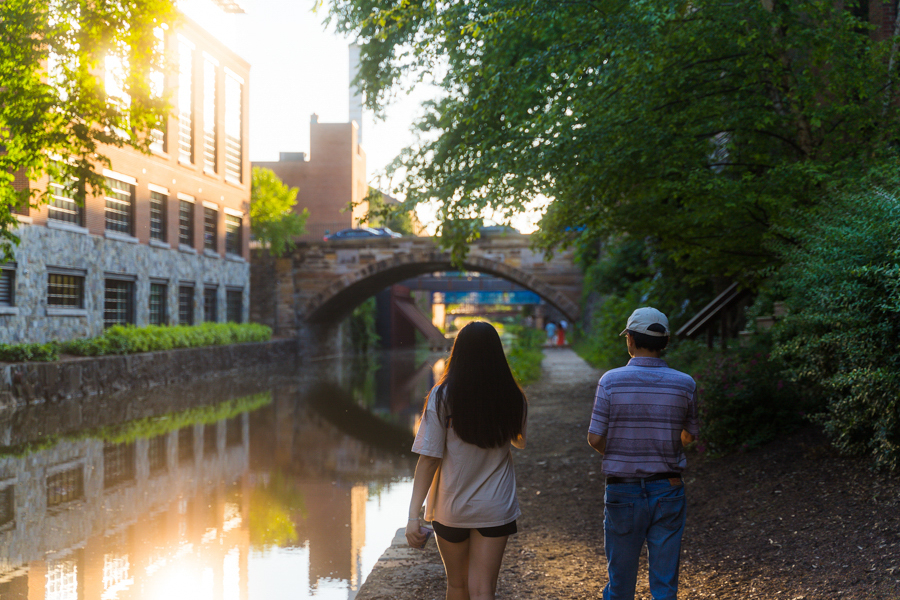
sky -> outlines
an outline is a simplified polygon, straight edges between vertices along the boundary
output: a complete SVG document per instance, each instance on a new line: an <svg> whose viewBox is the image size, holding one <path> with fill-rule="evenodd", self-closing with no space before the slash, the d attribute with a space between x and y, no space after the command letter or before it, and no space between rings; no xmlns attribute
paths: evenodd
<svg viewBox="0 0 900 600"><path fill-rule="evenodd" d="M245 14L225 14L209 0L179 0L178 7L188 16L214 35L250 64L249 156L251 161L276 161L280 152L309 152L309 126L311 114L317 114L320 122L348 122L350 100L349 46L354 40L343 37L325 24L326 9L314 12L315 0L237 0ZM412 123L421 113L421 103L430 98L433 91L426 89L402 90L387 108L385 120L375 120L370 113L364 112L362 144L367 156L367 173L370 184L379 184L377 177L401 150L413 142ZM515 226L524 232L533 231L535 216L515 221ZM433 211L421 206L417 213L421 222L429 223Z"/></svg>

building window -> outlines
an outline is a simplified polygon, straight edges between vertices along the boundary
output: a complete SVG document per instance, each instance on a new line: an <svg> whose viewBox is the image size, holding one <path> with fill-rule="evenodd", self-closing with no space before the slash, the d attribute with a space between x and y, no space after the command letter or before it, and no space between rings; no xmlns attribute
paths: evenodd
<svg viewBox="0 0 900 600"><path fill-rule="evenodd" d="M242 255L242 217L238 215L234 215L226 213L225 218L225 248L226 254L238 255Z"/></svg>
<svg viewBox="0 0 900 600"><path fill-rule="evenodd" d="M218 291L217 287L206 287L204 290L204 322L217 322L217 297Z"/></svg>
<svg viewBox="0 0 900 600"><path fill-rule="evenodd" d="M47 507L53 507L82 498L84 496L83 475L83 466L79 466L49 475L46 480L47 498Z"/></svg>
<svg viewBox="0 0 900 600"><path fill-rule="evenodd" d="M10 485L0 490L0 526L13 522L15 518L15 489L14 485Z"/></svg>
<svg viewBox="0 0 900 600"><path fill-rule="evenodd" d="M83 583L79 585L79 561L74 555L64 559L48 561L47 565L45 591L43 597L49 600L75 600L81 597Z"/></svg>
<svg viewBox="0 0 900 600"><path fill-rule="evenodd" d="M150 149L155 152L162 153L167 153L167 140L166 125L167 117L163 116L160 128L151 129L151 142ZM153 69L150 73L149 79L151 96L154 98L163 98L165 91L165 71ZM160 55L165 55L165 31L163 27L155 27L154 32L157 49Z"/></svg>
<svg viewBox="0 0 900 600"><path fill-rule="evenodd" d="M134 282L110 279L106 279L104 306L104 327L134 323Z"/></svg>
<svg viewBox="0 0 900 600"><path fill-rule="evenodd" d="M231 447L241 445L243 442L243 420L241 416L237 416L226 420L226 446Z"/></svg>
<svg viewBox="0 0 900 600"><path fill-rule="evenodd" d="M204 146L204 172L217 173L217 137L216 117L217 101L216 92L218 63L212 57L204 56L203 79L203 97Z"/></svg>
<svg viewBox="0 0 900 600"><path fill-rule="evenodd" d="M151 325L166 325L168 321L167 306L167 285L160 283L151 283L150 287L149 310L149 321Z"/></svg>
<svg viewBox="0 0 900 600"><path fill-rule="evenodd" d="M111 192L106 197L106 230L131 235L133 230L133 208L134 186L130 183L107 177L105 182L111 187Z"/></svg>
<svg viewBox="0 0 900 600"><path fill-rule="evenodd" d="M243 81L240 77L226 69L225 88L225 176L226 180L238 183L242 182L242 165L243 159L242 136L242 95Z"/></svg>
<svg viewBox="0 0 900 600"><path fill-rule="evenodd" d="M149 469L151 473L165 469L167 465L167 435L159 435L148 440L148 457Z"/></svg>
<svg viewBox="0 0 900 600"><path fill-rule="evenodd" d="M129 555L125 552L117 551L110 547L113 544L108 544L103 555L103 563L102 582L104 591L100 598L114 598L119 597L118 592L128 588L133 581L131 576Z"/></svg>
<svg viewBox="0 0 900 600"><path fill-rule="evenodd" d="M29 188L30 184L24 168L20 168L14 172L12 184L14 190L21 191ZM28 200L24 199L19 201L18 204L9 206L12 213L26 216L30 216L30 206Z"/></svg>
<svg viewBox="0 0 900 600"><path fill-rule="evenodd" d="M189 462L194 460L194 433L193 426L188 426L178 430L178 450L179 462Z"/></svg>
<svg viewBox="0 0 900 600"><path fill-rule="evenodd" d="M162 193L155 191L150 191L150 238L165 242L167 238L167 214L168 196Z"/></svg>
<svg viewBox="0 0 900 600"><path fill-rule="evenodd" d="M194 203L190 201L181 199L179 202L179 244L187 246L193 247L194 237Z"/></svg>
<svg viewBox="0 0 900 600"><path fill-rule="evenodd" d="M124 482L133 481L135 477L135 459L134 444L130 443L126 443L114 444L106 443L103 450L104 460L104 487L109 488Z"/></svg>
<svg viewBox="0 0 900 600"><path fill-rule="evenodd" d="M51 197L52 199L48 206L48 218L57 221L67 222L75 225L82 226L84 222L84 214L83 207L78 204L72 197L73 195L71 190L57 180L51 178L49 184Z"/></svg>
<svg viewBox="0 0 900 600"><path fill-rule="evenodd" d="M226 290L226 306L227 322L242 323L243 321L243 290L230 290Z"/></svg>
<svg viewBox="0 0 900 600"><path fill-rule="evenodd" d="M204 249L213 251L217 251L218 219L218 210L204 205Z"/></svg>
<svg viewBox="0 0 900 600"><path fill-rule="evenodd" d="M193 62L194 44L181 37L179 43L178 117L179 121L179 160L188 163L193 163L193 122L194 118L193 103Z"/></svg>
<svg viewBox="0 0 900 600"><path fill-rule="evenodd" d="M179 302L179 325L194 325L194 286L179 286L178 300Z"/></svg>
<svg viewBox="0 0 900 600"><path fill-rule="evenodd" d="M10 307L15 305L15 268L0 268L0 306L8 306Z"/></svg>
<svg viewBox="0 0 900 600"><path fill-rule="evenodd" d="M167 137L165 124L163 124L160 129L152 129L150 133L151 137L151 142L150 146L151 150L160 153L167 153Z"/></svg>
<svg viewBox="0 0 900 600"><path fill-rule="evenodd" d="M84 308L84 276L53 273L48 273L48 287L47 302L48 306L66 308Z"/></svg>
<svg viewBox="0 0 900 600"><path fill-rule="evenodd" d="M207 456L216 454L217 450L218 429L216 423L209 423L204 426L204 455Z"/></svg>

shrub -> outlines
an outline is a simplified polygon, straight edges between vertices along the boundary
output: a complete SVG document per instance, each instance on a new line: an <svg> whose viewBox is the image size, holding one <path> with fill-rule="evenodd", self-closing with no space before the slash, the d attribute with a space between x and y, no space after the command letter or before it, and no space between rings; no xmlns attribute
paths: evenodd
<svg viewBox="0 0 900 600"><path fill-rule="evenodd" d="M835 199L830 212L801 231L789 232L801 240L802 244L782 249L787 263L778 280L786 297L789 313L777 331L777 351L788 365L793 379L822 396L828 405L819 418L836 447L845 453L872 456L876 465L895 471L900 470L900 236L897 228L900 221L900 204L897 199L900 181L892 174L886 185L845 194Z"/></svg>
<svg viewBox="0 0 900 600"><path fill-rule="evenodd" d="M59 345L54 342L44 344L32 343L10 344L0 344L0 361L5 362L49 361L57 360L59 353Z"/></svg>
<svg viewBox="0 0 900 600"><path fill-rule="evenodd" d="M271 329L266 326L252 323L241 324L233 323L204 323L194 326L149 326L140 328L132 326L113 326L96 338L73 340L62 345L63 351L70 354L90 356L158 351L175 349L239 343L265 341L271 338Z"/></svg>
<svg viewBox="0 0 900 600"><path fill-rule="evenodd" d="M803 423L809 408L807 398L797 392L796 387L783 374L784 364L768 352L769 340L761 335L753 347L722 350L697 350L697 346L678 349L681 353L695 351L695 361L691 372L697 382L699 395L700 436L697 445L698 450L721 454L752 449L793 430ZM676 356L669 357L669 364L675 368L681 368L678 352L672 352Z"/></svg>
<svg viewBox="0 0 900 600"><path fill-rule="evenodd" d="M542 346L546 335L540 330L518 326L507 326L506 330L514 336L507 357L512 372L519 384L524 386L539 380L541 373L541 364L543 357Z"/></svg>
<svg viewBox="0 0 900 600"><path fill-rule="evenodd" d="M354 308L348 320L351 345L355 353L364 353L376 350L380 339L376 331L376 325L377 305L375 297L371 297L358 306Z"/></svg>
<svg viewBox="0 0 900 600"><path fill-rule="evenodd" d="M713 289L710 283L698 284L664 252L656 248L652 240L624 236L604 243L601 256L586 268L584 287L586 300L590 297L596 300L587 325L585 335L580 336L573 349L595 368L606 369L623 366L628 360L624 340L618 337L633 310L642 306L653 306L666 314L673 332L699 308L712 299Z"/></svg>

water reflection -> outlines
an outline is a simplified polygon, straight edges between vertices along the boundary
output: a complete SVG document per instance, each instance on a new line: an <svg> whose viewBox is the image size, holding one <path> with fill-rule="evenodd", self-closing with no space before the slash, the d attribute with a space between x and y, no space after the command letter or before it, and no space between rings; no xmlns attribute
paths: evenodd
<svg viewBox="0 0 900 600"><path fill-rule="evenodd" d="M319 363L301 370L210 382L134 396L99 397L81 406L61 405L34 407L7 416L0 423L0 596L3 600L166 599L351 598L404 519L414 461L408 452L417 413L433 380L436 357L407 352L383 354L369 363L354 361Z"/></svg>

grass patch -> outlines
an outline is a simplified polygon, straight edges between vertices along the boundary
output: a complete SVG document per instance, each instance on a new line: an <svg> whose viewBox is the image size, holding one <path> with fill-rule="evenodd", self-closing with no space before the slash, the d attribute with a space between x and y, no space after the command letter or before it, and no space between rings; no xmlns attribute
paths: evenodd
<svg viewBox="0 0 900 600"><path fill-rule="evenodd" d="M546 336L543 332L532 328L508 325L506 331L514 336L507 354L508 361L514 376L521 386L525 386L537 381L541 375L541 364L543 357L542 346Z"/></svg>

